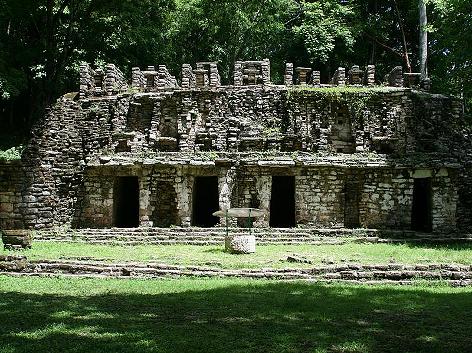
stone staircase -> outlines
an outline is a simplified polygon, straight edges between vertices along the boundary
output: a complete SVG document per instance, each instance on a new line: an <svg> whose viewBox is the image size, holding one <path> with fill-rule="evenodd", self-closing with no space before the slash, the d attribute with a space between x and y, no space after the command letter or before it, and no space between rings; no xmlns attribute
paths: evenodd
<svg viewBox="0 0 472 353"><path fill-rule="evenodd" d="M132 245L144 244L155 245L181 244L196 245L219 245L223 243L226 232L225 227L205 228L194 228L175 227L171 228L132 228L82 229L64 229L60 228L34 231L34 241L85 242L95 244L109 244ZM407 240L417 242L464 240L472 240L472 235L442 234L426 234L409 231L378 230L370 229L340 229L298 228L279 229L275 228L253 228L253 232L258 244L309 244L313 245L326 244L340 244L353 241L362 242L398 242ZM243 228L229 228L229 235L247 234L249 229Z"/></svg>

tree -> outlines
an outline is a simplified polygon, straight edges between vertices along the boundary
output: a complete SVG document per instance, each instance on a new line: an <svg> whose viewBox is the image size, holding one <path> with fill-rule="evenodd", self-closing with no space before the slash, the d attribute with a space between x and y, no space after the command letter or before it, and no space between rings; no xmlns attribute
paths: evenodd
<svg viewBox="0 0 472 353"><path fill-rule="evenodd" d="M418 4L419 8L419 51L420 67L420 71L422 79L426 79L428 75L427 68L428 43L427 26L427 18L426 5L425 0L419 0Z"/></svg>
<svg viewBox="0 0 472 353"><path fill-rule="evenodd" d="M233 63L238 60L260 59L271 58L275 73L281 69L281 62L287 58L287 53L293 41L292 36L287 26L297 9L297 3L292 0L264 0L260 1L250 0L178 0L176 10L173 14L168 34L173 59L169 61L174 64L174 70L180 69L181 64L210 60L219 62L222 76L226 82L230 82Z"/></svg>
<svg viewBox="0 0 472 353"><path fill-rule="evenodd" d="M152 62L156 59L164 61L166 50L161 50L165 45L164 28L167 24L167 16L173 8L173 0L130 0L124 1L100 0L0 0L0 4L3 10L0 15L0 74L0 111L9 116L9 127L19 126L28 129L37 117L42 115L45 107L51 104L59 95L77 88L79 64L82 60L94 61L98 63L115 62L121 66L127 66ZM21 115L21 120L13 118Z"/></svg>
<svg viewBox="0 0 472 353"><path fill-rule="evenodd" d="M293 31L300 37L303 42L309 58L310 62L327 62L330 56L335 50L337 45L343 45L346 50L351 51L355 41L353 29L350 23L354 15L352 8L337 1L327 1L317 2L301 1L300 5L303 14L298 24L294 26Z"/></svg>
<svg viewBox="0 0 472 353"><path fill-rule="evenodd" d="M369 63L377 66L379 72L386 74L391 68L400 64L409 72L415 70L416 55L418 44L417 40L418 36L418 4L409 0L392 0L388 1L366 0L360 0L356 2L356 15L361 19L360 24L363 40L358 41L354 51L368 55Z"/></svg>
<svg viewBox="0 0 472 353"><path fill-rule="evenodd" d="M437 92L454 94L458 96L463 100L465 113L472 113L472 3L468 0L429 0L432 5L432 20L428 28L434 36L434 40L430 40L430 73L433 85L432 86Z"/></svg>

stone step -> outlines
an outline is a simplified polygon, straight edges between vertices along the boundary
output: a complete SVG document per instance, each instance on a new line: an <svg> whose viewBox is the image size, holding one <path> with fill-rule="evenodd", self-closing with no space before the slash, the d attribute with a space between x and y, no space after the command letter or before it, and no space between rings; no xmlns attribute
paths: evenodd
<svg viewBox="0 0 472 353"><path fill-rule="evenodd" d="M36 231L34 235L34 241L83 241L96 243L151 244L216 244L222 242L226 234L226 228L136 228L130 229L113 228L109 229L69 229L65 230L55 229ZM254 234L259 244L330 244L343 243L347 241L364 242L373 242L424 241L448 241L456 238L449 234L425 234L406 231L395 231L348 229L326 229L304 228L280 229L254 228ZM249 230L242 228L229 228L229 235L247 234ZM472 235L462 235L462 240L471 241Z"/></svg>

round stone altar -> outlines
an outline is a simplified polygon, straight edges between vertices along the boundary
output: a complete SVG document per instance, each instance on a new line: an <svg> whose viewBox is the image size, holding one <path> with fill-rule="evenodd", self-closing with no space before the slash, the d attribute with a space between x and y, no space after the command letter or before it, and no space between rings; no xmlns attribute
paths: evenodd
<svg viewBox="0 0 472 353"><path fill-rule="evenodd" d="M256 241L254 235L229 235L225 237L225 250L228 252L240 254L247 254L255 252Z"/></svg>

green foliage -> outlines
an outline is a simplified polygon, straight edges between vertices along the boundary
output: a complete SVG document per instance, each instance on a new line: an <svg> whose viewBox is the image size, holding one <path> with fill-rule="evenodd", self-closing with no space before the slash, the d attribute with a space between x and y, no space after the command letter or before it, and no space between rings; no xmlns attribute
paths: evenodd
<svg viewBox="0 0 472 353"><path fill-rule="evenodd" d="M431 42L431 74L435 91L452 93L462 98L469 114L472 114L472 3L468 0L454 0L442 1L434 0L436 6L433 13L434 25L434 41Z"/></svg>
<svg viewBox="0 0 472 353"><path fill-rule="evenodd" d="M352 117L362 116L369 105L383 93L393 89L394 88L380 87L355 87L349 86L327 87L319 87L293 86L287 90L287 103L289 103L308 96L313 97L313 101L318 102L318 109L323 109L324 106L328 106L334 102L344 103L351 111Z"/></svg>
<svg viewBox="0 0 472 353"><path fill-rule="evenodd" d="M23 146L15 146L17 147L12 147L6 150L0 150L0 161L3 160L9 161L16 160L20 160L23 149Z"/></svg>
<svg viewBox="0 0 472 353"><path fill-rule="evenodd" d="M219 62L222 76L225 81L229 83L233 63L238 60L254 60L268 58L272 59L275 64L275 68L282 69L283 59L286 53L291 35L285 25L295 9L295 2L291 0L265 0L261 1L233 0L178 0L176 10L172 15L172 19L168 31L168 37L171 42L172 62L180 64L211 60Z"/></svg>
<svg viewBox="0 0 472 353"><path fill-rule="evenodd" d="M10 67L6 68L7 65L3 64L0 60L0 100L9 100L16 97L20 95L21 91L27 87L26 79L26 75L21 71Z"/></svg>
<svg viewBox="0 0 472 353"><path fill-rule="evenodd" d="M280 135L281 135L281 128L279 127L269 127L271 128L266 128L266 129L262 131L262 136L263 138L276 137Z"/></svg>
<svg viewBox="0 0 472 353"><path fill-rule="evenodd" d="M215 161L218 157L218 153L214 151L204 151L196 154L197 159L198 158L200 158L204 161Z"/></svg>
<svg viewBox="0 0 472 353"><path fill-rule="evenodd" d="M349 22L355 14L350 6L346 6L335 0L330 1L314 2L302 1L301 5L303 9L303 21L293 29L295 34L301 37L312 63L316 61L327 62L330 56L334 52L336 45L343 44L344 48L351 50L355 41L352 26Z"/></svg>

